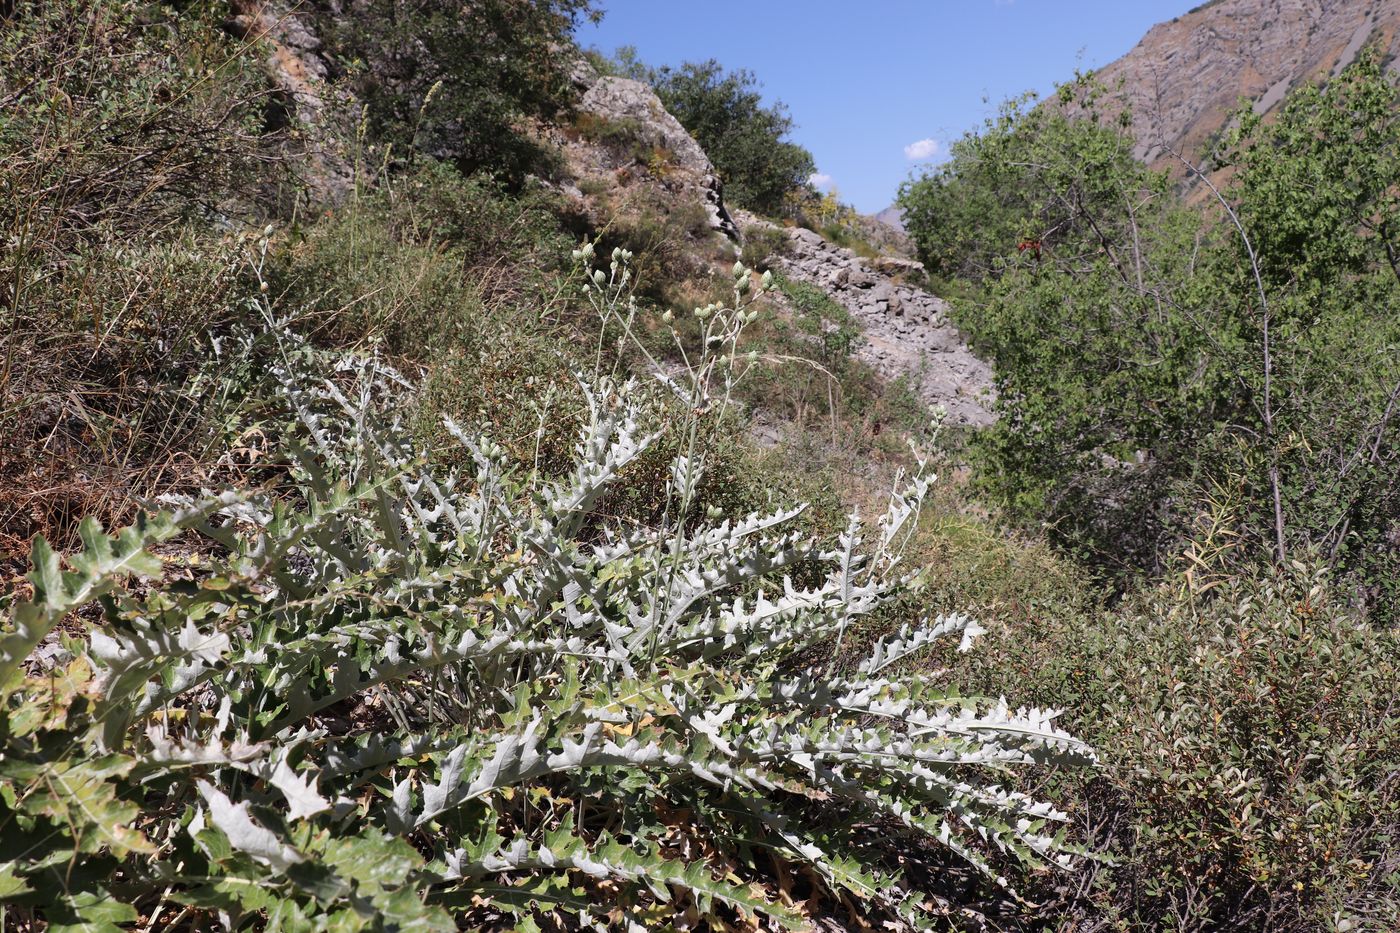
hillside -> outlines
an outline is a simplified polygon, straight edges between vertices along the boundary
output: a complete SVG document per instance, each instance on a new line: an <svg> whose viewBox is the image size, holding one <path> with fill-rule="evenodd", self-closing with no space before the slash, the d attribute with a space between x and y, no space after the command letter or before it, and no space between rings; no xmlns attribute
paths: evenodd
<svg viewBox="0 0 1400 933"><path fill-rule="evenodd" d="M1279 105L1291 88L1306 80L1333 75L1349 64L1369 41L1380 44L1388 61L1396 55L1400 24L1400 0L1215 0L1171 21L1154 26L1131 51L1098 72L1109 88L1121 85L1134 113L1135 156L1159 168L1175 162L1168 148L1198 160L1205 146L1226 124L1240 97L1253 101L1256 111L1265 114Z"/></svg>
<svg viewBox="0 0 1400 933"><path fill-rule="evenodd" d="M0 933L615 931L1349 931L1400 929L1400 709L1400 219L1400 88L1356 27L1337 57L1356 60L1326 91L1305 82L1270 121L1241 118L1241 154L1221 187L1240 218L1230 226L1140 159L1122 125L1027 101L968 138L878 220L812 184L816 162L756 74L713 59L647 66L634 50L580 47L603 0L206 0L47 0L0 10L0 544ZM1102 103L1091 76L1076 77L1068 100ZM1231 52L1202 67L1224 87Z"/></svg>

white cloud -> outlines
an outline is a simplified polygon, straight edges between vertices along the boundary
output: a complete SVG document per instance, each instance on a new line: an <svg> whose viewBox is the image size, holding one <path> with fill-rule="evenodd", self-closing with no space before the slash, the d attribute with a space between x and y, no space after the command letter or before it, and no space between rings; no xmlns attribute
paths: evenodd
<svg viewBox="0 0 1400 933"><path fill-rule="evenodd" d="M932 138L925 138L905 146L903 151L907 159L917 161L928 160L939 154L943 150L940 142Z"/></svg>
<svg viewBox="0 0 1400 933"><path fill-rule="evenodd" d="M831 175L822 173L814 173L808 177L808 183L819 190L830 190L833 186L834 180Z"/></svg>

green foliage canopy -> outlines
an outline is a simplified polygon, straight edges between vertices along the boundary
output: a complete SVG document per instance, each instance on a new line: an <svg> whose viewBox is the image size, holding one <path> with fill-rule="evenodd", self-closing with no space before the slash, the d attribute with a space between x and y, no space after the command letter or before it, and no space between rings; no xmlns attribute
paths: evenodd
<svg viewBox="0 0 1400 933"><path fill-rule="evenodd" d="M1400 98L1376 56L1369 52L1326 86L1304 86L1289 97L1277 120L1266 124L1245 109L1221 159L1238 169L1219 199L1200 182L1189 204L1168 178L1133 161L1127 118L1102 118L1102 90L1082 76L1044 105L1014 101L981 131L959 142L947 167L902 189L906 221L929 267L957 281L957 320L998 367L1001 421L977 439L987 485L1014 514L1050 523L1054 536L1108 568L1160 568L1179 550L1211 482L1240 481L1246 492L1235 530L1279 555L1319 550L1344 564L1370 604L1394 612L1394 553L1400 522L1397 504L1395 408L1400 389L1400 333L1392 309L1400 295L1395 255Z"/></svg>
<svg viewBox="0 0 1400 933"><path fill-rule="evenodd" d="M455 163L466 172L487 169L515 176L536 166L543 155L518 132L522 119L551 116L569 104L572 94L568 69L573 27L581 17L598 15L591 0L368 0L350 18L326 14L319 18L332 53L349 75L357 98L365 104L373 137L393 146L400 159L417 152Z"/></svg>

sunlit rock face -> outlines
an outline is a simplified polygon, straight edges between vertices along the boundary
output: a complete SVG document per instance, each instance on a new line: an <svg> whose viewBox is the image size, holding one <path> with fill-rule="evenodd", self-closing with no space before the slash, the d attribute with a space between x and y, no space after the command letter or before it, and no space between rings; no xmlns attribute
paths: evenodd
<svg viewBox="0 0 1400 933"><path fill-rule="evenodd" d="M1338 73L1369 43L1377 44L1382 54L1392 60L1400 48L1400 0L1215 0L1171 21L1156 25L1131 52L1097 72L1108 88L1121 88L1133 114L1137 156L1160 168L1180 168L1172 149L1198 162L1211 139L1225 127L1241 96L1250 99L1260 114L1279 106L1291 86Z"/></svg>

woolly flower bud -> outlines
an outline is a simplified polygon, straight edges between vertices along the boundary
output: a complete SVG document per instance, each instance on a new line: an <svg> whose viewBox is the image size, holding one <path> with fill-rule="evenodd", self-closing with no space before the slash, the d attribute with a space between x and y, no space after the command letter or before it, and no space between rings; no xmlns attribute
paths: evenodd
<svg viewBox="0 0 1400 933"><path fill-rule="evenodd" d="M757 309L751 309L746 313L744 318L747 323L753 323L758 317L759 313Z"/></svg>
<svg viewBox="0 0 1400 933"><path fill-rule="evenodd" d="M736 261L732 269L733 274L737 279L744 274L747 270L741 261Z"/></svg>
<svg viewBox="0 0 1400 933"><path fill-rule="evenodd" d="M759 355L756 350L750 350L747 354L747 361L751 364L758 362Z"/></svg>
<svg viewBox="0 0 1400 933"><path fill-rule="evenodd" d="M601 287L607 282L607 275L600 269L593 272L593 280L595 284Z"/></svg>
<svg viewBox="0 0 1400 933"><path fill-rule="evenodd" d="M666 323L671 323L674 319L674 315L672 311L668 309L661 314L661 320Z"/></svg>
<svg viewBox="0 0 1400 933"><path fill-rule="evenodd" d="M773 275L771 270L764 272L761 278L761 288L766 291L771 289L773 286Z"/></svg>
<svg viewBox="0 0 1400 933"><path fill-rule="evenodd" d="M708 317L713 313L713 308L710 306L702 308L698 307L694 309L694 316L702 320Z"/></svg>
<svg viewBox="0 0 1400 933"><path fill-rule="evenodd" d="M611 258L614 263L620 260L622 255L622 251L620 247L615 247L611 254Z"/></svg>
<svg viewBox="0 0 1400 933"><path fill-rule="evenodd" d="M745 294L750 290L751 284L751 278L747 272L737 280L736 289L739 294Z"/></svg>
<svg viewBox="0 0 1400 933"><path fill-rule="evenodd" d="M268 224L263 231L263 237L267 238L271 237L274 231L274 227L272 224Z"/></svg>
<svg viewBox="0 0 1400 933"><path fill-rule="evenodd" d="M711 519L716 519L722 516L723 512L718 506L711 504L713 505L708 506L706 512L707 517Z"/></svg>

